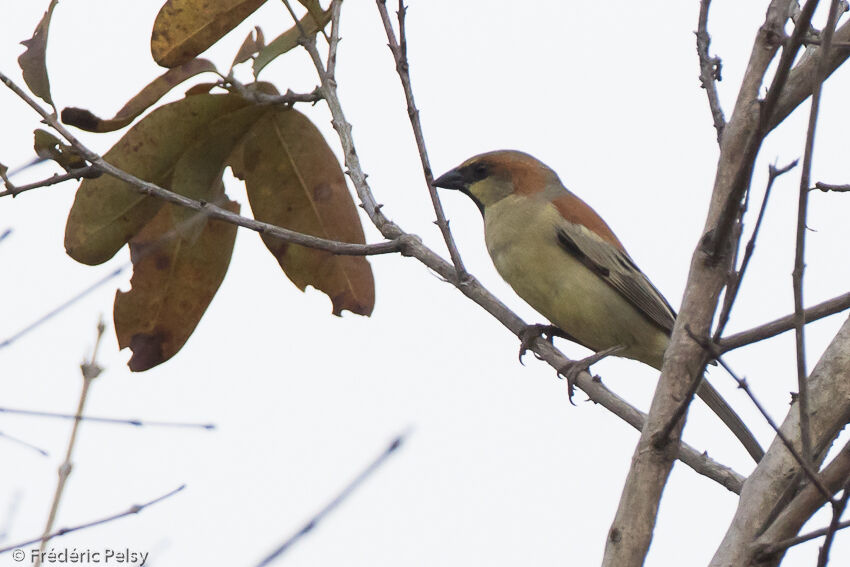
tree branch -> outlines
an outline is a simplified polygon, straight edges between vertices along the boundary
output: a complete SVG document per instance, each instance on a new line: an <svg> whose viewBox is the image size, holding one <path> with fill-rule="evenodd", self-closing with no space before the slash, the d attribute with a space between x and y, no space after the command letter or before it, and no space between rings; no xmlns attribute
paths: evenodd
<svg viewBox="0 0 850 567"><path fill-rule="evenodd" d="M403 0L399 0L398 18L400 43L396 39L386 6L386 0L376 0L377 5L395 63L397 72L403 88L409 118L418 150L426 183L436 216L436 223L440 230L450 255L451 260L457 271L457 279L461 280L465 278L466 272L456 245L453 238L438 194L433 184L434 179L427 152L422 126L414 100L406 51L405 15L407 10L403 5Z"/></svg>
<svg viewBox="0 0 850 567"><path fill-rule="evenodd" d="M74 179L78 180L82 178L96 177L101 174L95 167L90 165L64 174L55 174L49 178L40 181L25 185L17 186L10 186L6 191L0 191L0 197L10 196L14 197L21 193L34 189L54 185L69 180Z"/></svg>
<svg viewBox="0 0 850 567"><path fill-rule="evenodd" d="M708 14L711 0L701 0L698 27L696 34L696 43L700 66L700 85L706 92L711 113L717 135L718 144L720 143L726 123L715 83L721 80L722 63L720 58L710 56L709 49L711 39L707 29Z"/></svg>
<svg viewBox="0 0 850 567"><path fill-rule="evenodd" d="M794 328L795 315L791 314L746 331L740 332L721 339L718 344L720 354L763 340L771 338ZM809 323L840 312L850 308L850 292L823 302L805 310L804 314L805 320Z"/></svg>
<svg viewBox="0 0 850 567"><path fill-rule="evenodd" d="M805 520L796 511L818 502L817 508L826 500L818 487L810 484L796 495L799 485L801 468L780 439L776 438L755 470L744 485L734 518L710 565L714 567L733 565L749 565L754 552L753 543L757 540L766 543L774 543L794 535ZM822 461L831 442L850 419L850 382L846 378L850 370L850 318L842 326L813 369L808 380L810 422L815 466ZM839 457L818 475L822 484L834 493L831 474L844 470L839 486L844 482L850 462L850 448L845 448ZM793 403L781 427L784 434L799 451L799 404ZM793 517L801 521L791 532L788 528L795 521ZM806 506L802 506L804 498L808 498Z"/></svg>
<svg viewBox="0 0 850 567"><path fill-rule="evenodd" d="M104 524L130 515L137 514L149 507L171 497L184 489L187 486L184 484L165 494L142 504L136 504L131 506L123 512L112 515L101 519L71 527L63 528L44 536L16 543L6 547L0 548L0 554L25 547L32 544L40 542L45 536L48 540L77 531Z"/></svg>
<svg viewBox="0 0 850 567"><path fill-rule="evenodd" d="M602 565L608 567L643 566L655 526L659 503L676 454L669 449L677 444L686 420L685 415L672 430L668 446L657 446L657 437L678 410L688 388L705 370L707 355L700 344L691 338L690 333L700 337L708 337L720 293L726 281L736 244L732 230L759 145L759 122L753 110L758 108L758 95L766 72L777 51L792 0L773 0L757 36L732 116L724 131L712 198L704 231L705 236L693 255L681 310L676 320L645 426L635 450L616 514L609 530Z"/></svg>

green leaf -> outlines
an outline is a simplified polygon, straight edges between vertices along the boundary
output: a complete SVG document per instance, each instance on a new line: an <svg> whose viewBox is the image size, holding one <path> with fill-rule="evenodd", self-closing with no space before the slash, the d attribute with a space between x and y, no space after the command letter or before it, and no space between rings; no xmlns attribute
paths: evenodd
<svg viewBox="0 0 850 567"><path fill-rule="evenodd" d="M335 156L316 127L300 112L290 109L271 109L250 130L230 160L234 174L245 181L249 199L255 218L296 231L333 240L355 243L366 243L356 208L346 185L344 174ZM374 305L374 280L370 265L365 257L343 256L288 243L263 234L263 241L275 257L288 277L302 290L311 285L327 294L332 300L334 314L339 315L344 308L362 315L370 315Z"/></svg>
<svg viewBox="0 0 850 567"><path fill-rule="evenodd" d="M85 109L70 107L62 110L61 117L63 122L91 132L108 132L120 129L128 125L146 110L177 85L190 78L204 72L216 72L216 68L213 63L205 59L192 59L184 64L169 70L155 79L147 85L136 95L132 98L110 119L102 119Z"/></svg>
<svg viewBox="0 0 850 567"><path fill-rule="evenodd" d="M231 70L238 64L248 60L265 47L265 41L263 33L259 26L255 26L254 30L251 31L243 42L235 57L231 66Z"/></svg>
<svg viewBox="0 0 850 567"><path fill-rule="evenodd" d="M266 0L168 0L158 14L153 27L151 38L151 52L154 59L161 66L172 68L184 63L201 53L234 28L263 4Z"/></svg>
<svg viewBox="0 0 850 567"><path fill-rule="evenodd" d="M227 114L209 123L197 131L194 137L197 141L188 146L176 163L170 181L170 190L199 201L216 202L223 196L222 175L226 165L226 160L251 126L267 111L267 107L251 105ZM194 239L202 227L187 221L197 213L190 209L180 208L173 214L185 238Z"/></svg>
<svg viewBox="0 0 850 567"><path fill-rule="evenodd" d="M257 54L253 64L254 76L257 77L263 68L271 62L272 60L298 46L301 33L297 25L284 32L271 42ZM331 10L329 9L322 13L322 18L317 22L310 13L306 14L300 21L301 26L308 35L313 35L325 27L331 18Z"/></svg>
<svg viewBox="0 0 850 567"><path fill-rule="evenodd" d="M104 156L105 161L142 179L166 186L178 161L211 121L249 105L241 96L205 94L188 97L156 109L130 129ZM86 179L80 185L66 225L65 244L67 253L78 262L93 265L104 262L110 258L158 212L162 202L156 198L143 195L130 185L113 177L105 175L95 179Z"/></svg>
<svg viewBox="0 0 850 567"><path fill-rule="evenodd" d="M67 171L84 167L88 164L72 146L63 143L54 135L44 130L36 129L34 132L34 150L37 156L41 158L50 159L54 161Z"/></svg>
<svg viewBox="0 0 850 567"><path fill-rule="evenodd" d="M179 207L166 203L154 218L129 242L134 269L130 289L126 292L116 291L113 314L115 330L120 348L129 348L134 352L127 366L135 372L147 370L166 361L179 351L191 335L217 292L229 266L237 230L237 226L213 219L206 223L199 237L191 243L182 238L175 229L174 213ZM229 201L222 206L236 214L240 208L237 203Z"/></svg>

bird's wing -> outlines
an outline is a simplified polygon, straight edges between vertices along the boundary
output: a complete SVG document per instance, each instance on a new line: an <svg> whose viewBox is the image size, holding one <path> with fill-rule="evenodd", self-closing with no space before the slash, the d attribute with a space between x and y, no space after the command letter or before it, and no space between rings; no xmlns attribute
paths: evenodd
<svg viewBox="0 0 850 567"><path fill-rule="evenodd" d="M669 333L672 331L675 318L675 313L671 306L635 264L626 252L599 237L582 225L565 220L556 227L558 242L565 251L579 260L605 282L616 290L630 303L651 321Z"/></svg>

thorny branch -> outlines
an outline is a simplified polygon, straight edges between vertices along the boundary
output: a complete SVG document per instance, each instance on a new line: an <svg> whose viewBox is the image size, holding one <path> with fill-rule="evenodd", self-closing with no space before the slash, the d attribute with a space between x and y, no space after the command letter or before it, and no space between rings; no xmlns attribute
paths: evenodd
<svg viewBox="0 0 850 567"><path fill-rule="evenodd" d="M720 57L712 57L709 52L710 38L707 29L708 14L711 0L701 0L698 24L698 29L696 33L697 51L700 63L700 85L706 92L713 121L717 136L718 144L721 140L726 122L719 99L716 84L721 78L722 63Z"/></svg>
<svg viewBox="0 0 850 567"><path fill-rule="evenodd" d="M805 354L805 320L803 302L803 288L805 264L805 243L808 202L815 133L819 111L822 85L827 76L826 62L837 21L839 0L832 0L826 26L823 33L821 50L823 54L818 69L818 75L814 86L807 130L799 190L794 269L792 273L792 281L794 296L795 330L798 394L798 400L800 415L800 433L803 455L808 463L813 458L809 417L809 407L807 379L808 375Z"/></svg>
<svg viewBox="0 0 850 567"><path fill-rule="evenodd" d="M322 93L332 115L332 123L339 136L349 174L362 205L368 216L386 238L395 238L405 233L384 215L380 207L375 201L359 162L351 133L351 127L345 119L334 83L328 82L322 61L313 38L303 35L301 42L310 55L322 83ZM416 239L410 242L405 254L414 257L453 285L498 320L514 334L519 337L528 325L471 276L458 282L456 278L456 268ZM639 430L644 426L645 415L611 392L585 371L579 375L577 384L594 402L598 403ZM729 468L717 463L683 443L679 445L678 458L699 473L709 477L734 492L739 492L743 478ZM537 340L531 349L556 370L562 368L569 361L562 353L545 341ZM289 0L282 0L293 15Z"/></svg>
<svg viewBox="0 0 850 567"><path fill-rule="evenodd" d="M399 40L396 39L386 5L386 0L376 0L379 12L396 65L396 69L402 85L407 105L407 110L420 158L426 183L435 213L437 218L436 223L442 234L450 255L451 260L457 270L457 276L460 281L466 277L466 272L456 245L453 238L438 194L433 184L433 174L428 156L422 127L419 115L419 111L416 107L413 94L406 51L406 40L405 21L406 9L403 4L403 0L399 0L399 5L397 14L399 25Z"/></svg>
<svg viewBox="0 0 850 567"><path fill-rule="evenodd" d="M724 295L724 303L716 327L713 341L717 342L727 323L745 273L755 249L755 243L763 221L766 208L775 180L795 167L799 163L795 160L786 166L779 168L771 164L768 169L768 181L754 228L750 239L747 243L741 265L737 272L730 273L730 279Z"/></svg>

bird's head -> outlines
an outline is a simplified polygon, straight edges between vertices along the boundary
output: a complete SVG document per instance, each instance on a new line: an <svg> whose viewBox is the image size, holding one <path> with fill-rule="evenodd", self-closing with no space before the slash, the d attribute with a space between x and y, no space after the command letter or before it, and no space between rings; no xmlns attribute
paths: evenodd
<svg viewBox="0 0 850 567"><path fill-rule="evenodd" d="M513 194L517 194L529 196L542 193L553 185L552 181L558 181L557 175L547 166L535 158L525 153L513 150L498 150L477 155L468 159L458 166L444 174L434 181L434 186L459 190L470 197L484 214L486 208Z"/></svg>

